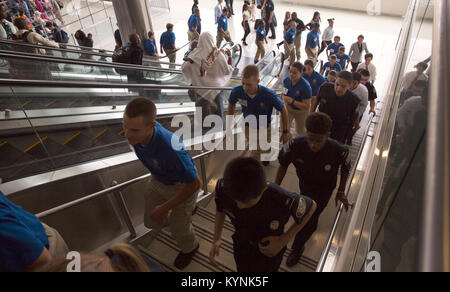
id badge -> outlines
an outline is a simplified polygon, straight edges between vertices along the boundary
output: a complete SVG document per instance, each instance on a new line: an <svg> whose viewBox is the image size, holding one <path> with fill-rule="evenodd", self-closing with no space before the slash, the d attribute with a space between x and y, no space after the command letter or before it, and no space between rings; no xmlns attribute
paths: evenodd
<svg viewBox="0 0 450 292"><path fill-rule="evenodd" d="M242 106L247 107L248 105L247 100L241 99L239 99L239 102Z"/></svg>
<svg viewBox="0 0 450 292"><path fill-rule="evenodd" d="M286 88L284 88L282 92L283 92L284 95L287 95L289 90Z"/></svg>

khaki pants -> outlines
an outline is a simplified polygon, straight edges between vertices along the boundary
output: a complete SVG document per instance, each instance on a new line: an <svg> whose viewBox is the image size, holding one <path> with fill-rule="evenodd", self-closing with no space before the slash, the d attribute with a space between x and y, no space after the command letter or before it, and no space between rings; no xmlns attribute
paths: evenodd
<svg viewBox="0 0 450 292"><path fill-rule="evenodd" d="M256 62L261 58L265 56L265 52L264 41L265 40L261 41L257 39L256 38L257 52L254 61Z"/></svg>
<svg viewBox="0 0 450 292"><path fill-rule="evenodd" d="M306 134L306 119L309 114L310 110L311 109L295 109L290 106L287 106L288 113L289 119L289 125L291 126L293 121L295 120L295 128L298 136L301 136Z"/></svg>
<svg viewBox="0 0 450 292"><path fill-rule="evenodd" d="M285 57L286 59L289 58L289 66L290 66L295 63L295 43L286 45L286 42L285 44Z"/></svg>
<svg viewBox="0 0 450 292"><path fill-rule="evenodd" d="M145 203L144 226L150 229L162 229L168 222L169 224L172 235L177 242L179 247L183 253L190 253L196 248L198 244L192 224L192 213L196 204L198 193L194 195L188 200L172 210L169 214L168 221L160 224L152 220L151 215L154 209L170 200L179 194L179 193L186 184L179 183L175 185L166 185L158 181L154 178L150 178L148 191L145 195Z"/></svg>
<svg viewBox="0 0 450 292"><path fill-rule="evenodd" d="M316 65L318 61L318 47L317 47L314 49L312 49L308 46L307 45L305 49L308 59L313 61L314 63L314 65Z"/></svg>
<svg viewBox="0 0 450 292"><path fill-rule="evenodd" d="M197 39L197 37L195 33L189 30L188 33L188 41L190 42L196 39Z"/></svg>
<svg viewBox="0 0 450 292"><path fill-rule="evenodd" d="M229 31L228 30L223 33L219 31L217 33L217 43L216 47L219 49L221 48L220 46L224 38L227 42L234 44L231 39Z"/></svg>
<svg viewBox="0 0 450 292"><path fill-rule="evenodd" d="M57 230L54 229L43 223L42 223L49 241L49 252L52 257L53 260L66 258L66 257L69 252L67 245L62 237Z"/></svg>
<svg viewBox="0 0 450 292"><path fill-rule="evenodd" d="M262 138L260 139L265 141L261 142L260 143L259 134L260 129L257 129L251 128L247 125L246 124L245 128L246 150L247 148L250 152L250 157L251 157L259 161L262 161L261 156L261 154L269 154L271 151L271 149L267 150L262 150L261 143L271 143L271 136L272 130L270 125L266 128L261 128L266 131L267 131L267 136L266 138L260 137ZM250 137L250 128L252 132L256 133L256 137Z"/></svg>
<svg viewBox="0 0 450 292"><path fill-rule="evenodd" d="M296 35L294 43L295 44L296 58L297 62L300 62L301 60L301 39L302 35L301 34L297 34L299 35Z"/></svg>
<svg viewBox="0 0 450 292"><path fill-rule="evenodd" d="M168 59L169 57L169 62L171 63L175 63L176 61L176 54L174 49L165 49L164 47L164 52L169 56ZM170 69L174 69L175 67L174 65L170 65Z"/></svg>

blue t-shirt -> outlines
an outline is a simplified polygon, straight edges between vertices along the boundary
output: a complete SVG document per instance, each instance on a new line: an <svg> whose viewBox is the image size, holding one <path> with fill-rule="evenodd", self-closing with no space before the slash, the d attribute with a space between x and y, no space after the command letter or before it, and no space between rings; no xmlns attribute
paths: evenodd
<svg viewBox="0 0 450 292"><path fill-rule="evenodd" d="M309 83L312 89L312 94L313 96L317 96L318 93L321 86L325 83L326 83L326 79L319 73L317 71L313 71L313 74L310 76L309 77L306 73L302 75Z"/></svg>
<svg viewBox="0 0 450 292"><path fill-rule="evenodd" d="M165 49L174 49L175 47L175 42L176 38L174 32L172 31L166 31L161 35L160 42L161 46Z"/></svg>
<svg viewBox="0 0 450 292"><path fill-rule="evenodd" d="M256 30L256 34L257 38L259 41L263 41L265 39L266 35L266 29L264 28L257 27L259 28Z"/></svg>
<svg viewBox="0 0 450 292"><path fill-rule="evenodd" d="M289 44L293 44L295 40L296 32L296 30L288 29L285 35L285 41Z"/></svg>
<svg viewBox="0 0 450 292"><path fill-rule="evenodd" d="M339 54L335 54L337 58L337 61L340 65L343 71L346 68L347 62L348 61L351 59L349 55L345 54L341 57Z"/></svg>
<svg viewBox="0 0 450 292"><path fill-rule="evenodd" d="M312 47L310 48L315 49L318 45L319 47L320 36L319 32L310 31L312 32L308 33L307 40L307 46Z"/></svg>
<svg viewBox="0 0 450 292"><path fill-rule="evenodd" d="M156 122L156 123L153 137L149 146L134 145L135 152L140 161L148 168L153 177L157 179L160 182L167 185L173 185L177 183L191 183L195 181L197 177L197 171L195 167L194 162L185 149L182 140ZM178 144L180 151L174 148L173 142Z"/></svg>
<svg viewBox="0 0 450 292"><path fill-rule="evenodd" d="M259 122L259 116L267 116L267 121L269 125L272 120L272 113L274 108L281 112L284 108L284 103L278 95L272 90L264 86L259 85L258 94L253 98L252 98L246 94L242 86L238 86L233 89L230 95L229 100L229 104L235 104L239 102L241 104L243 113L245 118L251 115L255 116L257 120L257 125L247 123L253 128L260 126ZM267 126L266 124L261 126Z"/></svg>
<svg viewBox="0 0 450 292"><path fill-rule="evenodd" d="M312 89L310 85L306 79L302 77L301 78L294 87L291 80L289 76L288 77L283 81L284 91L283 89L283 94L292 98L296 101L303 102L301 101L307 100L312 98ZM288 105L295 109L300 109L292 105Z"/></svg>
<svg viewBox="0 0 450 292"><path fill-rule="evenodd" d="M340 42L337 46L335 43L330 43L332 44L328 45L327 49L329 50L331 56L332 55L337 54L339 52L339 48L345 46L341 43Z"/></svg>
<svg viewBox="0 0 450 292"><path fill-rule="evenodd" d="M45 248L49 249L49 242L44 227L37 217L25 211L20 207L15 205L7 199L5 195L0 190L0 272L21 272L36 261L42 253Z"/></svg>
<svg viewBox="0 0 450 292"><path fill-rule="evenodd" d="M219 19L218 24L218 31L220 31L221 27L225 33L228 29L228 21L227 17L222 15Z"/></svg>
<svg viewBox="0 0 450 292"><path fill-rule="evenodd" d="M337 72L341 72L342 70L342 69L341 65L337 62L332 66L330 62L328 62L324 64L323 69L325 72L325 77L328 77L329 72L333 70Z"/></svg>
<svg viewBox="0 0 450 292"><path fill-rule="evenodd" d="M150 40L146 38L144 38L144 47L146 55L150 56L154 56L157 52L156 51L156 47L154 41L155 40Z"/></svg>
<svg viewBox="0 0 450 292"><path fill-rule="evenodd" d="M195 28L198 32L198 27L199 21L198 17L194 14L192 14L188 21L188 27L191 32L195 31L192 29Z"/></svg>

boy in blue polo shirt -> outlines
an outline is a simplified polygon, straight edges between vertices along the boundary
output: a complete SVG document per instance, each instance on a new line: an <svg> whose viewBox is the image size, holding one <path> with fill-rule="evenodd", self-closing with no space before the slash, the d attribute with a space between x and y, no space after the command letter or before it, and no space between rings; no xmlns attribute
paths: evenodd
<svg viewBox="0 0 450 292"><path fill-rule="evenodd" d="M335 55L333 55L329 57L329 59L330 61L324 64L323 68L321 70L321 75L324 75L326 79L327 78L330 71L342 72L342 68L340 64L338 63L337 62L337 56Z"/></svg>
<svg viewBox="0 0 450 292"><path fill-rule="evenodd" d="M190 43L191 41L199 38L198 27L199 29L200 19L200 10L197 8L195 8L193 13L189 19L188 22L188 39Z"/></svg>
<svg viewBox="0 0 450 292"><path fill-rule="evenodd" d="M260 56L261 58L265 56L265 54L264 41L267 45L267 39L266 37L267 35L265 27L265 23L262 19L257 30L256 31L256 38L257 52L254 61L255 64L258 63Z"/></svg>
<svg viewBox="0 0 450 292"><path fill-rule="evenodd" d="M175 52L177 49L175 45L176 37L173 31L174 27L174 25L170 23L166 24L167 31L162 34L160 38L161 52L161 54L165 54L169 56L169 60L172 64L176 62L176 54ZM171 64L170 68L173 69L176 67L172 65Z"/></svg>
<svg viewBox="0 0 450 292"><path fill-rule="evenodd" d="M317 64L318 58L318 53L320 49L320 31L319 33L320 28L320 24L316 23L314 23L313 30L309 33L307 37L307 41L305 50L308 57L308 59L312 60L315 64Z"/></svg>
<svg viewBox="0 0 450 292"><path fill-rule="evenodd" d="M249 65L243 70L242 77L242 85L238 86L233 89L229 98L228 115L234 116L236 105L239 101L242 107L242 111L246 120L245 131L247 140L251 146L256 146L257 150L252 151L252 156L257 159L261 159L260 155L265 152L260 149L261 145L257 145L255 141L249 141L249 128L263 130L267 129L267 137L270 141L271 135L271 130L272 114L274 108L281 113L282 125L282 135L281 140L283 144L287 143L289 139L289 134L288 113L284 103L274 91L266 87L259 85L259 68L255 65ZM227 133L232 133L231 125L227 125ZM266 117L266 124L260 124L260 117L264 120ZM268 166L268 160L263 163ZM252 118L256 118L256 121L251 121Z"/></svg>
<svg viewBox="0 0 450 292"><path fill-rule="evenodd" d="M339 52L339 48L344 46L341 42L340 44L341 39L340 36L335 36L334 39L334 43L330 44L327 48L327 56L329 57L338 53Z"/></svg>
<svg viewBox="0 0 450 292"><path fill-rule="evenodd" d="M150 31L149 33L148 31L148 38L143 37L143 42L146 55L149 56L154 57L158 57L158 52L156 47L155 40L154 32Z"/></svg>
<svg viewBox="0 0 450 292"><path fill-rule="evenodd" d="M289 121L289 125L291 125L293 120L295 120L297 136L300 136L306 134L305 120L310 111L312 94L312 89L308 81L303 76L304 68L303 64L296 62L290 67L290 76L285 79L283 83L284 87L282 97L283 100L287 106Z"/></svg>
<svg viewBox="0 0 450 292"><path fill-rule="evenodd" d="M65 243L57 231L47 226L42 224L38 218L32 214L27 212L7 199L7 198L0 190L0 272L16 272L33 271L42 267L51 262L52 257L57 258L67 256L68 249ZM2 181L0 178L0 185Z"/></svg>
<svg viewBox="0 0 450 292"><path fill-rule="evenodd" d="M218 22L217 42L216 47L219 49L224 38L227 42L233 44L230 34L228 30L228 9L224 8Z"/></svg>
<svg viewBox="0 0 450 292"><path fill-rule="evenodd" d="M326 81L324 77L318 72L314 70L314 64L312 60L306 60L304 66L305 64L305 72L303 76L309 83L311 87L312 91L312 102L314 102L315 101L320 88Z"/></svg>
<svg viewBox="0 0 450 292"><path fill-rule="evenodd" d="M128 143L133 146L136 154L140 161L148 168L152 175L149 185L149 190L145 196L145 204L144 225L151 229L159 229L165 226L164 222L169 221L171 232L181 250L174 263L175 267L182 270L188 266L199 247L191 222L192 212L196 204L197 193L201 185L193 160L184 148L182 141L155 121L156 117L156 107L152 101L146 98L139 97L133 100L127 105L124 115L123 126Z"/></svg>
<svg viewBox="0 0 450 292"><path fill-rule="evenodd" d="M295 51L295 39L297 32L296 27L297 29L297 25L295 21L291 21L289 25L290 26L288 30L287 30L284 38L285 58L289 58L289 66L291 66L295 61L295 56L296 58Z"/></svg>
<svg viewBox="0 0 450 292"><path fill-rule="evenodd" d="M351 59L349 55L345 54L346 47L341 47L340 46L339 51L337 55L336 53L337 61L343 70L348 70L348 67Z"/></svg>

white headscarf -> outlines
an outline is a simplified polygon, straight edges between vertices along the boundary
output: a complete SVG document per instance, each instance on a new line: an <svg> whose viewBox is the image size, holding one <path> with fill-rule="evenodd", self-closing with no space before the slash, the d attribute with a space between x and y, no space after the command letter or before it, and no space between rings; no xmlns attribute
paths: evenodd
<svg viewBox="0 0 450 292"><path fill-rule="evenodd" d="M213 51L217 49L214 44L213 36L208 32L200 34L198 45L188 56L195 63L185 62L182 66L182 70L185 80L195 86L224 87L230 81L233 69L227 62L228 58L220 51L215 60L204 76L201 76L200 69L203 60L205 60ZM202 97L212 102L221 91L209 90L195 90Z"/></svg>

